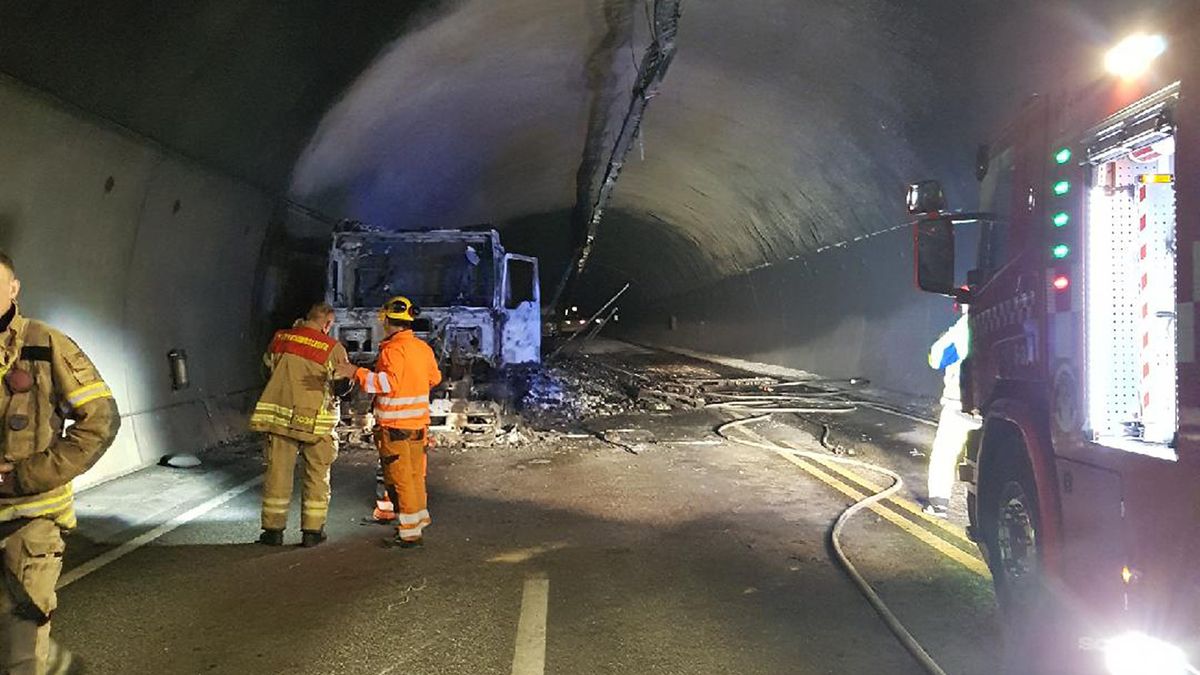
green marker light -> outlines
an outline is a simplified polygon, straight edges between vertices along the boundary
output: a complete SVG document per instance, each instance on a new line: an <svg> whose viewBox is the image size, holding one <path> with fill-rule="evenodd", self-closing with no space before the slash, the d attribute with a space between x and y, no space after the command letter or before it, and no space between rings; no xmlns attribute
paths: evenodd
<svg viewBox="0 0 1200 675"><path fill-rule="evenodd" d="M1070 249L1067 245L1063 244L1059 244L1052 249L1052 253L1054 258L1059 259L1063 259L1067 257L1070 253Z"/></svg>
<svg viewBox="0 0 1200 675"><path fill-rule="evenodd" d="M1057 212L1053 217L1052 221L1055 227L1063 227L1067 225L1070 221L1070 217L1068 213L1064 212Z"/></svg>
<svg viewBox="0 0 1200 675"><path fill-rule="evenodd" d="M1054 157L1057 164L1062 165L1066 164L1070 161L1072 154L1070 148L1064 147L1057 151Z"/></svg>
<svg viewBox="0 0 1200 675"><path fill-rule="evenodd" d="M1070 182L1066 180L1061 180L1053 184L1053 190L1055 195L1060 196L1066 195L1070 189Z"/></svg>

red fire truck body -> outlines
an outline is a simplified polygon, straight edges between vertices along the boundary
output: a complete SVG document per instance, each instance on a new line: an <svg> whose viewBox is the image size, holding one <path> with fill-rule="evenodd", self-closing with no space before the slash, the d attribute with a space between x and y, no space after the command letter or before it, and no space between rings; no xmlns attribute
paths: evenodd
<svg viewBox="0 0 1200 675"><path fill-rule="evenodd" d="M1166 51L1137 79L1097 78L1067 95L1042 96L1025 108L990 149L980 148L981 210L978 214L949 215L935 203L930 209L910 190L910 211L925 214L916 225L918 282L923 289L952 294L969 304L970 350L962 375L964 410L979 417L983 425L970 439L961 477L969 481L971 531L992 567L1000 606L1017 631L1055 633L1057 644L1108 658L1111 672L1120 672L1121 648L1144 659L1200 658L1200 362L1195 335L1200 294L1200 23L1192 16L1161 39ZM981 223L978 259L962 291L953 277L953 225L969 220Z"/></svg>

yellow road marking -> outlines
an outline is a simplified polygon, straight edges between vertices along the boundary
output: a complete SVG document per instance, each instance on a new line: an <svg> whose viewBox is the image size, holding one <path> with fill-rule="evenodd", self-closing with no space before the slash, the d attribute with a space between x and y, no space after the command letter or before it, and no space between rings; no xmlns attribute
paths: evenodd
<svg viewBox="0 0 1200 675"><path fill-rule="evenodd" d="M965 552L880 504L873 504L869 508L883 518L932 548L982 577L990 577L990 571L981 559ZM775 452L788 461L798 466L814 477L855 501L861 501L869 496L826 472L810 461L803 459L784 449L780 449ZM740 428L741 431L761 443L773 445L771 441L745 428Z"/></svg>
<svg viewBox="0 0 1200 675"><path fill-rule="evenodd" d="M893 497L888 500L908 512L954 536L968 545L972 546L976 545L966 535L962 529L942 519L925 514L918 504L908 499L897 497ZM832 461L817 460L820 465L835 472L865 488L877 493L886 488L849 467ZM795 449L799 449L783 440L780 444Z"/></svg>

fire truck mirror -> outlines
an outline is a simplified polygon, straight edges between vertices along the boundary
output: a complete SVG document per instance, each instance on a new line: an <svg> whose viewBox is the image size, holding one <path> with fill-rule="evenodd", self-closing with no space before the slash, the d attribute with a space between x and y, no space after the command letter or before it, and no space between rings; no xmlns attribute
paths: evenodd
<svg viewBox="0 0 1200 675"><path fill-rule="evenodd" d="M917 284L920 290L954 297L957 288L955 281L955 239L953 222L948 218L924 218L915 224L915 257Z"/></svg>
<svg viewBox="0 0 1200 675"><path fill-rule="evenodd" d="M946 201L942 187L939 181L933 180L926 180L909 185L905 204L909 214L933 214L946 209Z"/></svg>

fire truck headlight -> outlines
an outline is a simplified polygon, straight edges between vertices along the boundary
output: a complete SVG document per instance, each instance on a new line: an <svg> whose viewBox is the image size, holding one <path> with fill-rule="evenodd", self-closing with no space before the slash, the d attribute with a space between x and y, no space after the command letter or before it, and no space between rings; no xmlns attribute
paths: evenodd
<svg viewBox="0 0 1200 675"><path fill-rule="evenodd" d="M1116 675L1152 674L1157 675L1186 675L1189 671L1186 655L1180 648L1140 632L1129 632L1108 641L1104 649L1105 662L1109 673Z"/></svg>
<svg viewBox="0 0 1200 675"><path fill-rule="evenodd" d="M1165 38L1160 35L1135 34L1126 38L1109 50L1105 57L1105 67L1111 73L1126 79L1133 79L1145 73L1155 59L1165 52L1167 45Z"/></svg>

